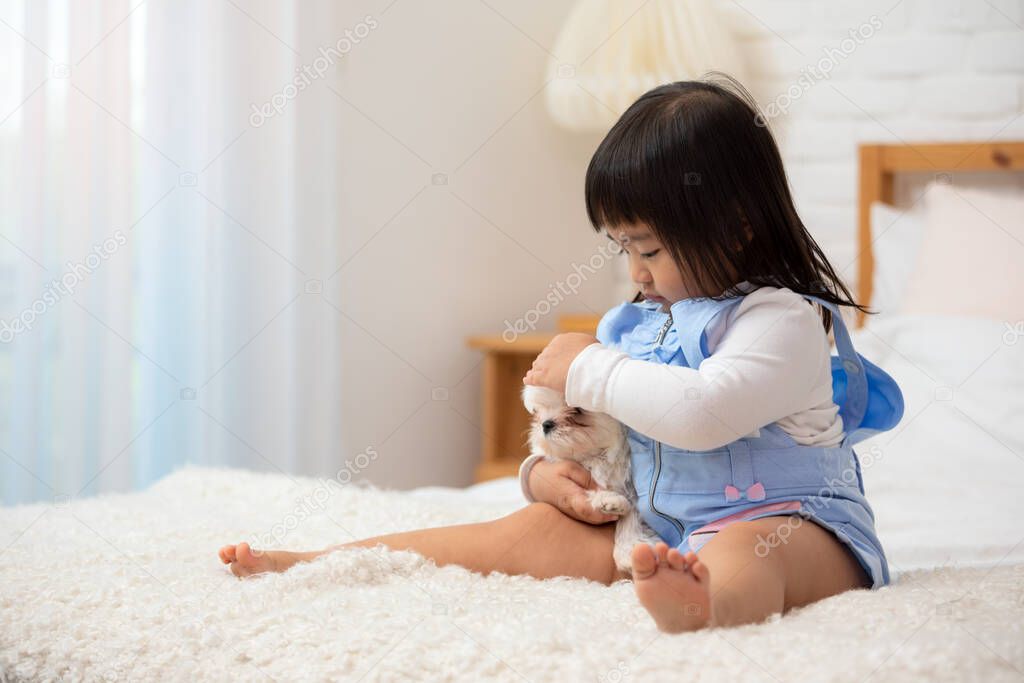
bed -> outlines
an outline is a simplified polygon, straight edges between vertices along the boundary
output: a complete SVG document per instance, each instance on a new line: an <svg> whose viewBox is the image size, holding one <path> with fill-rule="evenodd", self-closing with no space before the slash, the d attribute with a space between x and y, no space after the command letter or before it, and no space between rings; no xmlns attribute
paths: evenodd
<svg viewBox="0 0 1024 683"><path fill-rule="evenodd" d="M608 587L582 580L475 574L455 566L440 567L412 553L365 549L334 553L286 572L239 582L217 559L216 550L227 541L260 539L266 547L315 548L356 538L416 527L493 519L523 505L516 481L508 477L461 489L433 487L401 492L329 479L188 466L141 492L0 509L0 680L420 680L592 680L612 682L667 678L706 680L1020 680L1024 673L1024 426L1024 321L885 304L888 310L855 332L856 349L892 374L904 389L907 413L897 428L858 445L867 490L893 571L893 584L877 591L851 591L758 624L670 636L656 632L626 581ZM867 277L882 283L885 269L880 210L875 204L889 181L881 180L862 212L878 214L861 236L875 252ZM872 173L895 174L900 169L877 165L862 171L862 199ZM1019 170L1023 144L998 147ZM919 156L915 152L874 151L888 160ZM888 297L914 300L911 287ZM911 216L897 211L895 220L913 226Z"/></svg>

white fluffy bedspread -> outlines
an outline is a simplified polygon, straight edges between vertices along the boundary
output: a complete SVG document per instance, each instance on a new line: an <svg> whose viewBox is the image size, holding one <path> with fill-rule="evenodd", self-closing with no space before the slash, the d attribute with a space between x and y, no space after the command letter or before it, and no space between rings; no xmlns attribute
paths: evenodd
<svg viewBox="0 0 1024 683"><path fill-rule="evenodd" d="M283 573L238 581L216 557L220 545L277 531L284 534L277 547L308 549L390 531L494 518L510 511L510 504L476 503L456 506L402 493L350 485L332 493L320 509L300 520L297 512L317 489L317 480L232 470L187 467L138 494L101 496L64 506L32 505L0 510L0 670L11 680L140 680L548 680L591 681L670 680L902 681L935 680L1020 681L1024 667L1024 565L920 570L901 574L895 584L878 591L852 591L756 625L670 636L657 633L627 582L608 587L580 579L547 580L495 574L485 577L454 566L440 568L414 553L367 550L340 551Z"/></svg>

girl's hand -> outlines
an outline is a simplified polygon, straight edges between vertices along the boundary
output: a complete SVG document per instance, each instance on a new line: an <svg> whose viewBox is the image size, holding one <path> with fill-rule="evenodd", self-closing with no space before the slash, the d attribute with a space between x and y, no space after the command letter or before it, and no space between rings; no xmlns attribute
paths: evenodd
<svg viewBox="0 0 1024 683"><path fill-rule="evenodd" d="M557 390L564 394L569 367L578 354L586 347L599 341L594 336L583 333L563 333L555 336L533 362L532 366L523 379L523 384L542 386Z"/></svg>
<svg viewBox="0 0 1024 683"><path fill-rule="evenodd" d="M587 498L587 490L599 490L588 469L575 462L566 460L553 462L543 459L537 461L531 468L527 484L530 492L536 501L548 503L555 506L565 514L578 520L592 524L603 524L617 519L618 515L606 514L594 509Z"/></svg>

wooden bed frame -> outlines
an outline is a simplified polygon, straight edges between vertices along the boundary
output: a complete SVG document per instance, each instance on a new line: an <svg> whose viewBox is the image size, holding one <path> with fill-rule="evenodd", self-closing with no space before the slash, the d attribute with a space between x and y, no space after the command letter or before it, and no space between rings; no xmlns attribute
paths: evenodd
<svg viewBox="0 0 1024 683"><path fill-rule="evenodd" d="M873 241L871 236L870 209L872 202L879 201L889 204L893 203L894 174L898 172L933 172L938 175L944 173L988 171L1024 171L1024 142L987 142L983 143L946 143L882 145L870 144L859 145L858 253L857 303L867 304L871 299L874 268ZM863 327L865 314L857 310L856 327Z"/></svg>

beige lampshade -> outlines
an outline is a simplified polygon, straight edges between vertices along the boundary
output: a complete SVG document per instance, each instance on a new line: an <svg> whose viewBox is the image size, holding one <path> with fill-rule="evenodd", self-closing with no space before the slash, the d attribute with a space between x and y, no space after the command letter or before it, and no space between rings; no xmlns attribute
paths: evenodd
<svg viewBox="0 0 1024 683"><path fill-rule="evenodd" d="M663 83L698 78L709 69L723 71L744 82L745 74L736 44L710 0L650 0L646 2L617 0L577 0L554 47L548 75L552 79L546 90L546 104L551 116L561 126L574 131L606 131L643 92Z"/></svg>

